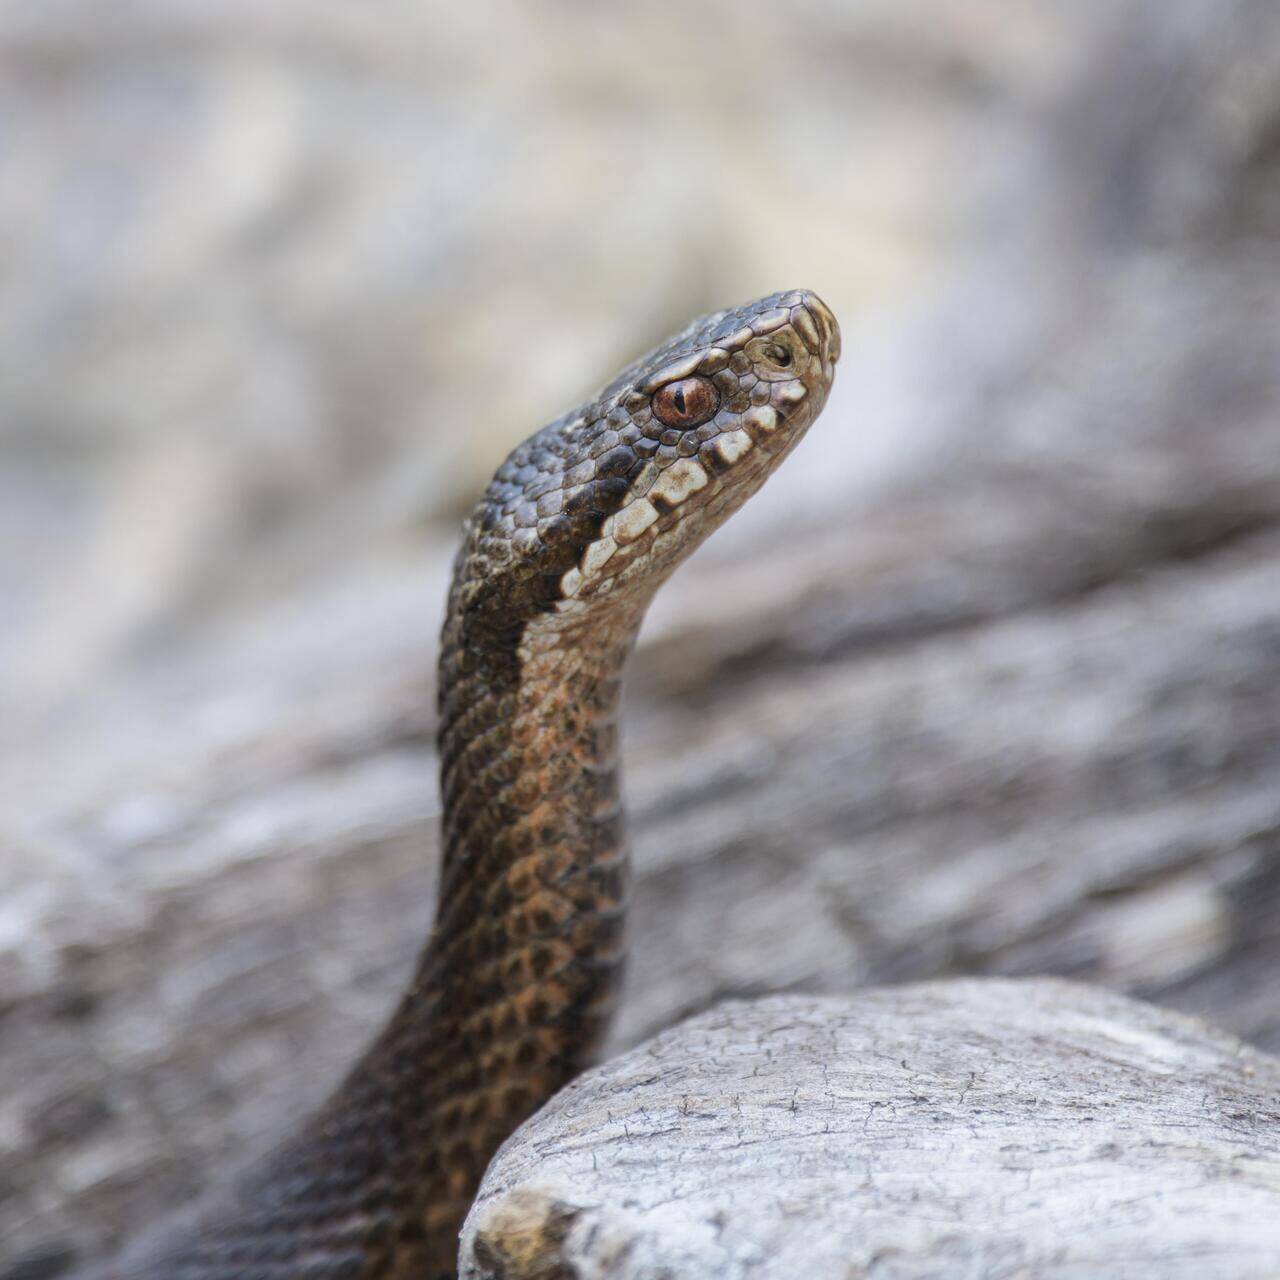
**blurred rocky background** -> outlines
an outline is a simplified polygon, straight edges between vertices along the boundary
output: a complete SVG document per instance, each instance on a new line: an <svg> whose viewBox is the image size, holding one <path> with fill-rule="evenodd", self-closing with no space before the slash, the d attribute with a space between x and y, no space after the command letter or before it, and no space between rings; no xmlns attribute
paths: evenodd
<svg viewBox="0 0 1280 1280"><path fill-rule="evenodd" d="M732 993L831 991L946 973L1068 974L1202 1015L1264 1048L1280 1049L1280 15L1272 0L972 0L809 0L794 4L383 4L12 1L0 5L0 1242L0 1278L38 1280L135 1231L247 1158L326 1091L388 1009L430 919L435 861L434 640L457 521L505 450L692 314L793 284L817 288L843 321L846 348L830 409L783 474L662 593L639 654L627 722L636 878L632 975L615 1049Z"/></svg>

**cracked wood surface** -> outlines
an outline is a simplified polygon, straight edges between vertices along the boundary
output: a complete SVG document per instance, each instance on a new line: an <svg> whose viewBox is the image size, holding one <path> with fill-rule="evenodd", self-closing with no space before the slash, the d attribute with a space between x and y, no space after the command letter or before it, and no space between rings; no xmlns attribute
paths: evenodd
<svg viewBox="0 0 1280 1280"><path fill-rule="evenodd" d="M1280 1061L1202 1023L1089 987L1055 980L968 980L934 982L840 997L789 996L723 1004L642 1044L570 1085L510 1139L494 1160L462 1233L462 1280L525 1280L555 1276L705 1280L950 1276L1123 1277L1127 1280L1263 1280L1280 1259Z"/></svg>

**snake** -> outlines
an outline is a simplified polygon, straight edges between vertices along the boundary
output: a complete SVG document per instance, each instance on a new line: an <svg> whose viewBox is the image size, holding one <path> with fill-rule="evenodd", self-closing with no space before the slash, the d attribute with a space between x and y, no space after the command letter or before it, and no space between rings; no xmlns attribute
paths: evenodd
<svg viewBox="0 0 1280 1280"><path fill-rule="evenodd" d="M99 1275L144 1280L426 1280L455 1276L459 1231L490 1159L517 1126L592 1062L619 996L629 869L623 834L618 738L620 691L641 620L656 591L679 564L762 485L803 436L827 400L840 347L838 322L814 292L794 289L703 316L626 368L590 400L538 431L506 457L463 527L442 629L437 685L442 863L435 919L408 986L387 1021L327 1102L208 1209L109 1264Z"/></svg>

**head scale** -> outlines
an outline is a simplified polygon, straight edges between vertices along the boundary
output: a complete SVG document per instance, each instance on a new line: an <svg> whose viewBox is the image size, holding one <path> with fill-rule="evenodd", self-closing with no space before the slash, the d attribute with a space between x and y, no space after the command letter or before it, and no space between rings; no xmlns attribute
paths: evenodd
<svg viewBox="0 0 1280 1280"><path fill-rule="evenodd" d="M665 577L761 485L805 432L824 404L840 349L839 329L829 309L810 291L777 294L701 318L626 369L590 402L546 427L515 450L499 470L472 518L457 574L466 612L478 622L509 628L536 614L560 614L567 623L611 602L641 609Z"/></svg>

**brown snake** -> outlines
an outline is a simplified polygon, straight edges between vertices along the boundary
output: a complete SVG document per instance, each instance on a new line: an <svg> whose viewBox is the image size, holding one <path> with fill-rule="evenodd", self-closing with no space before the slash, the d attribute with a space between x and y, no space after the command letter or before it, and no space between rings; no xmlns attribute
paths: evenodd
<svg viewBox="0 0 1280 1280"><path fill-rule="evenodd" d="M459 1228L491 1155L511 1131L588 1063L610 1013L620 972L626 875L617 762L617 715L622 674L647 605L672 570L758 488L803 435L825 403L841 341L834 316L813 293L795 290L703 317L627 369L593 399L533 435L504 461L466 524L448 599L439 668L439 726L443 864L436 921L411 983L389 1021L325 1106L239 1185L211 1217L105 1273L151 1280L417 1280L454 1274Z"/></svg>

